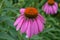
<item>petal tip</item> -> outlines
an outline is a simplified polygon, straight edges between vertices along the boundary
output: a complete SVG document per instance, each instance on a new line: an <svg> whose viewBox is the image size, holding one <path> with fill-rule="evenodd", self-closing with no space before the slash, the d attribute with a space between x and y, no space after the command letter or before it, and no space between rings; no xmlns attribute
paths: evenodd
<svg viewBox="0 0 60 40"><path fill-rule="evenodd" d="M26 8L22 8L18 11L20 11L20 13L24 13L25 9Z"/></svg>

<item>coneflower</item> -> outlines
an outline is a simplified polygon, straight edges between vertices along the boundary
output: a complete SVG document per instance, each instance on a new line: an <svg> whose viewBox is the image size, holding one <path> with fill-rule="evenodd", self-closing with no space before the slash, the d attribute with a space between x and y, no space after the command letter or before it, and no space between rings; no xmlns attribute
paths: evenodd
<svg viewBox="0 0 60 40"><path fill-rule="evenodd" d="M17 32L19 29L21 32L22 33L26 33L26 34L28 37L29 38L33 36L34 35L38 34L38 33L43 31L44 27L45 20L44 17L39 14L36 8L30 7L26 8L24 8L20 9L20 13L21 13L19 17L18 17L14 23L14 27L15 25L16 27Z"/></svg>
<svg viewBox="0 0 60 40"><path fill-rule="evenodd" d="M47 13L45 14L56 14L58 9L58 4L53 0L48 0L44 5L42 8L43 11Z"/></svg>

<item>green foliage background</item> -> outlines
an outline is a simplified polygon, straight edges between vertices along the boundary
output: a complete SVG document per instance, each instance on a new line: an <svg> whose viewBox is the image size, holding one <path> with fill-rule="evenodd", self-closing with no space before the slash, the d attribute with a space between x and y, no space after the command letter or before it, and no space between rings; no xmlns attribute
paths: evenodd
<svg viewBox="0 0 60 40"><path fill-rule="evenodd" d="M46 20L45 28L43 32L38 34L39 35L34 35L30 40L60 40L60 5L57 13L58 14L52 15L47 15L43 12L41 8L42 8L42 7L46 2L48 0L0 0L0 40L29 40L29 39L26 38L24 33L23 35L21 34L20 34L19 30L17 33L15 26L14 28L13 24L16 18L20 15L19 10L20 8L24 8L28 7L32 5L32 6L37 8L40 14L44 16ZM54 0L59 4L60 2L60 0Z"/></svg>

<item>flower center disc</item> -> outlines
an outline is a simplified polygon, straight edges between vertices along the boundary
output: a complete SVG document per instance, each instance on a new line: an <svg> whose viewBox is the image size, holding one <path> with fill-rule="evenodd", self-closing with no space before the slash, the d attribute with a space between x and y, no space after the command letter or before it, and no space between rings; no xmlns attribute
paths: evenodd
<svg viewBox="0 0 60 40"><path fill-rule="evenodd" d="M48 4L51 5L55 4L54 3L54 0L48 0Z"/></svg>
<svg viewBox="0 0 60 40"><path fill-rule="evenodd" d="M38 12L36 8L30 7L28 8L26 8L25 13L24 13L26 17L31 18L36 18L38 14Z"/></svg>

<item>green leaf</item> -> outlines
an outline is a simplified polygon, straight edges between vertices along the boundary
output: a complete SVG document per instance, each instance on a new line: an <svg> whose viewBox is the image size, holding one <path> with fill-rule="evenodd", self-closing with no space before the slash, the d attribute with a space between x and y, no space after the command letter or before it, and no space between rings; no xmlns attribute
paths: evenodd
<svg viewBox="0 0 60 40"><path fill-rule="evenodd" d="M12 3L8 0L2 0L4 1L6 6L8 7L12 7Z"/></svg>
<svg viewBox="0 0 60 40"><path fill-rule="evenodd" d="M4 32L0 32L0 37L1 39L12 40L16 40L14 39L6 33Z"/></svg>

